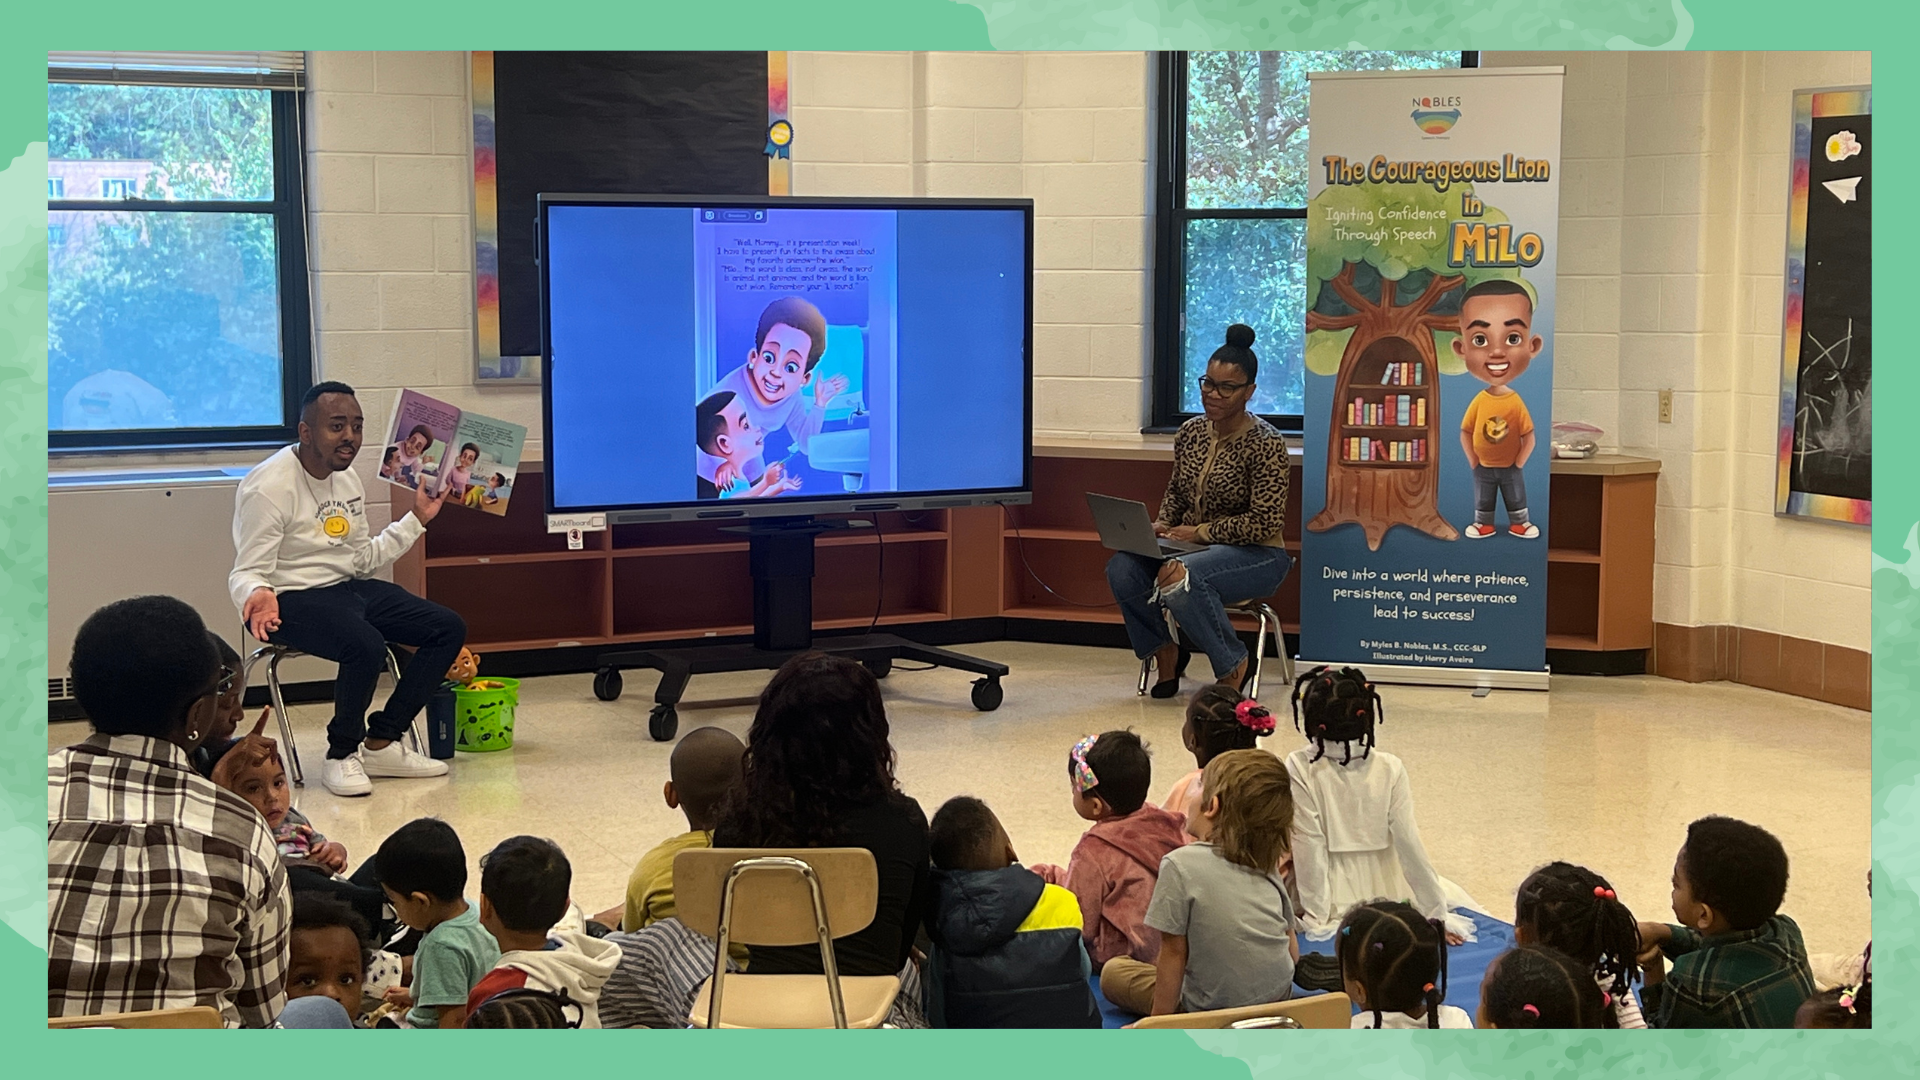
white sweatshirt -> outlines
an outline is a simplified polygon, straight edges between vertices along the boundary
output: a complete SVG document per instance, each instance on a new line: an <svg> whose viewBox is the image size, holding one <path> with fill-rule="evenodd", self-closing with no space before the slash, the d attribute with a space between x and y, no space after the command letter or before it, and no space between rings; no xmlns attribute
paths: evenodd
<svg viewBox="0 0 1920 1080"><path fill-rule="evenodd" d="M230 597L240 610L254 590L263 586L277 593L330 586L352 578L367 578L406 552L423 533L425 526L410 512L374 537L365 517L365 493L359 477L349 469L334 473L324 480L314 479L299 462L294 446L276 452L248 473L237 488L233 532L237 558L229 579Z"/></svg>

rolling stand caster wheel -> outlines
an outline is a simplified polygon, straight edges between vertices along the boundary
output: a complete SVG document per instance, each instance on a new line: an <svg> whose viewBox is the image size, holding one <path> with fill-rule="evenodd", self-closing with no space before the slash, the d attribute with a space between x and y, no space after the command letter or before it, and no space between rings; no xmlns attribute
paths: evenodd
<svg viewBox="0 0 1920 1080"><path fill-rule="evenodd" d="M620 671L611 667L596 672L593 685L595 696L601 701L615 701L622 693L623 681Z"/></svg>
<svg viewBox="0 0 1920 1080"><path fill-rule="evenodd" d="M892 669L892 659L867 660L862 662L864 667L878 680L887 678Z"/></svg>
<svg viewBox="0 0 1920 1080"><path fill-rule="evenodd" d="M656 741L664 742L672 740L677 732L678 719L676 709L671 705L661 704L654 707L649 716L648 729L650 736Z"/></svg>
<svg viewBox="0 0 1920 1080"><path fill-rule="evenodd" d="M1003 690L998 677L988 677L973 681L971 697L972 703L978 711L992 711L998 708L1003 700Z"/></svg>

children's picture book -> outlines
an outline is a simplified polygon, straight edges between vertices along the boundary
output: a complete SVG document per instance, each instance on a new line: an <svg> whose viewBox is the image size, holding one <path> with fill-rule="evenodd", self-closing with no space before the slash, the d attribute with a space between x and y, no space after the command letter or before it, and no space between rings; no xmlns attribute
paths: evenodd
<svg viewBox="0 0 1920 1080"><path fill-rule="evenodd" d="M443 487L450 488L448 502L504 517L526 439L526 427L468 411L415 391L399 390L378 475L392 483L437 495Z"/></svg>

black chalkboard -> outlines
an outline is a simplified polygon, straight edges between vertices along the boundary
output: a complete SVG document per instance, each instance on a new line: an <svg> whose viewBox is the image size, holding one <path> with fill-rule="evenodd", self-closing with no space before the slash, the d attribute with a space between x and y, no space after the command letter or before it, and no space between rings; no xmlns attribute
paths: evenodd
<svg viewBox="0 0 1920 1080"><path fill-rule="evenodd" d="M767 193L767 65L765 52L570 52L496 51L493 56L499 245L500 351L504 357L540 354L539 281L534 244L536 197L541 192L758 195Z"/></svg>
<svg viewBox="0 0 1920 1080"><path fill-rule="evenodd" d="M1872 135L1870 115L1814 117L1811 122L1802 316L1790 476L1790 490L1860 500L1871 500L1871 285ZM1851 131L1862 152L1830 162L1825 148L1830 137ZM1849 202L1824 185L1859 177Z"/></svg>

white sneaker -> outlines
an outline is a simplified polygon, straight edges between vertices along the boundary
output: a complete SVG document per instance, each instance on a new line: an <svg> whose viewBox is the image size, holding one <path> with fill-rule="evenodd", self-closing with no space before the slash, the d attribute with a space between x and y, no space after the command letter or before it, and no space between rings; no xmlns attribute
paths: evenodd
<svg viewBox="0 0 1920 1080"><path fill-rule="evenodd" d="M407 746L403 736L380 750L361 746L360 755L364 761L366 775L374 777L395 778L420 778L446 775L449 770L446 762L421 755Z"/></svg>
<svg viewBox="0 0 1920 1080"><path fill-rule="evenodd" d="M323 763L321 779L324 787L336 796L345 797L367 796L371 793L372 787L358 754L342 759L326 758Z"/></svg>

